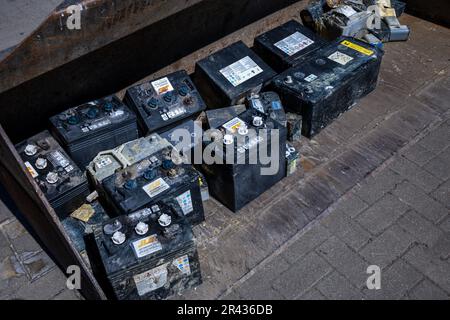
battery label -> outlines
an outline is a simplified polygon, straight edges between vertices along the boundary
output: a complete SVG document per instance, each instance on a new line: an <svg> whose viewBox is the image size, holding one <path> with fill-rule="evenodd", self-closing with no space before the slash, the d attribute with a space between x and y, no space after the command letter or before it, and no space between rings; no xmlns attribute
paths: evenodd
<svg viewBox="0 0 450 320"><path fill-rule="evenodd" d="M147 194L149 197L153 198L155 197L166 190L170 188L170 186L161 178L158 179L144 186L143 189Z"/></svg>
<svg viewBox="0 0 450 320"><path fill-rule="evenodd" d="M39 176L39 175L32 165L28 162L26 162L24 163L28 171L34 179L35 178Z"/></svg>
<svg viewBox="0 0 450 320"><path fill-rule="evenodd" d="M156 93L159 95L169 92L173 91L174 89L172 85L167 77L164 77L164 78L157 80L151 83Z"/></svg>
<svg viewBox="0 0 450 320"><path fill-rule="evenodd" d="M112 164L113 161L112 160L109 156L105 157L102 157L99 159L95 161L95 165L97 169L101 169Z"/></svg>
<svg viewBox="0 0 450 320"><path fill-rule="evenodd" d="M137 258L141 258L151 254L159 251L162 250L162 246L160 242L158 240L156 235L152 235L145 238L139 240L132 243Z"/></svg>
<svg viewBox="0 0 450 320"><path fill-rule="evenodd" d="M357 51L361 53L369 56L373 54L374 52L371 50L365 48L361 46L347 40L345 40L341 42L341 44L352 49Z"/></svg>
<svg viewBox="0 0 450 320"><path fill-rule="evenodd" d="M220 70L220 73L235 87L241 84L259 74L263 72L263 69L256 64L250 57L246 56L246 57Z"/></svg>
<svg viewBox="0 0 450 320"><path fill-rule="evenodd" d="M315 74L311 74L303 79L306 80L304 81L311 82L317 79L318 78Z"/></svg>
<svg viewBox="0 0 450 320"><path fill-rule="evenodd" d="M167 282L167 278L168 273L167 268L167 264L165 264L137 275L133 277L136 287L139 296L142 296L148 293L158 289L164 286Z"/></svg>
<svg viewBox="0 0 450 320"><path fill-rule="evenodd" d="M72 165L71 167L69 160L59 151L53 151L55 152L51 152L49 156L50 159L49 159L55 167L58 167L59 166L65 169L66 172L70 172L74 169Z"/></svg>
<svg viewBox="0 0 450 320"><path fill-rule="evenodd" d="M239 118L236 117L224 124L223 127L224 128L228 131L232 133L235 133L241 126L245 126L246 125L244 121Z"/></svg>
<svg viewBox="0 0 450 320"><path fill-rule="evenodd" d="M342 65L345 65L352 60L353 60L353 58L341 52L337 51L336 52L332 54L327 58Z"/></svg>
<svg viewBox="0 0 450 320"><path fill-rule="evenodd" d="M295 32L295 33L274 44L276 47L288 55L291 56L304 49L314 43L314 41L305 36L299 32Z"/></svg>
<svg viewBox="0 0 450 320"><path fill-rule="evenodd" d="M183 256L178 258L174 260L172 264L178 268L182 273L182 274L189 275L191 274L191 271L189 261L189 257L186 255Z"/></svg>
<svg viewBox="0 0 450 320"><path fill-rule="evenodd" d="M176 198L178 203L180 206L184 215L186 215L192 212L193 211L193 207L191 194L190 190L182 194Z"/></svg>

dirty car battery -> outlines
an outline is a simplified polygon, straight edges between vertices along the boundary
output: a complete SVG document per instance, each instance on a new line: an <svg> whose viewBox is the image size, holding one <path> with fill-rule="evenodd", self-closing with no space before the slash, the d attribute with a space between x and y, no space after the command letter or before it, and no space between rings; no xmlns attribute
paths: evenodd
<svg viewBox="0 0 450 320"><path fill-rule="evenodd" d="M120 300L138 300L163 299L199 285L202 283L199 261L191 226L183 215L181 208L174 203L158 203L148 208L110 220L95 228L93 233L88 238L88 251L94 273L108 296Z"/></svg>
<svg viewBox="0 0 450 320"><path fill-rule="evenodd" d="M290 69L276 77L273 82L275 89L280 95L285 107L289 110L301 114L303 119L302 134L308 137L312 137L342 113L351 108L359 98L363 97L375 89L377 82L383 51L356 39L341 37L315 52L307 58L298 66Z"/></svg>
<svg viewBox="0 0 450 320"><path fill-rule="evenodd" d="M16 148L22 159L28 171L35 180L57 214L61 217L66 216L80 206L84 201L89 192L87 180L85 175L69 157L58 143L47 130L46 130L16 145Z"/></svg>
<svg viewBox="0 0 450 320"><path fill-rule="evenodd" d="M138 138L137 124L135 114L115 96L109 96L65 111L50 118L52 131L59 142L67 151L71 157L80 168L84 168L100 151L110 149L128 141Z"/></svg>
<svg viewBox="0 0 450 320"><path fill-rule="evenodd" d="M182 208L183 214L187 217L190 222L195 224L204 221L204 213L200 188L200 175L190 164L175 164L172 157L172 151L176 154L177 160L180 160L177 149L176 151L171 145L153 154L139 162L124 169L118 171L113 175L103 180L103 189L106 195L106 201L117 213L126 214L149 207L158 201L174 198Z"/></svg>
<svg viewBox="0 0 450 320"><path fill-rule="evenodd" d="M236 212L281 180L285 175L285 168L286 128L278 122L255 110L249 109L217 128L216 132L211 133L211 138L204 141L205 153L214 154L214 161L210 165L206 161L202 166L202 170L208 182L211 194L231 210ZM261 156L263 146L267 148L267 154L270 154L270 164L263 163ZM270 167L269 172L263 172ZM274 134L278 131L278 136Z"/></svg>
<svg viewBox="0 0 450 320"><path fill-rule="evenodd" d="M162 78L152 81L137 85L128 89L124 98L124 102L132 108L136 113L141 130L144 135L154 132L161 132L171 128L175 124L184 119L193 117L207 108L203 100L186 71L182 70L170 74Z"/></svg>

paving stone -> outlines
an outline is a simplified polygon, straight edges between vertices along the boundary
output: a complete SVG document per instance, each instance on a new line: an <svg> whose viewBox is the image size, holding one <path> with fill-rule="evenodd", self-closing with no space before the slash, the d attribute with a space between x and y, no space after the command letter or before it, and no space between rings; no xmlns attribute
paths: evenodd
<svg viewBox="0 0 450 320"><path fill-rule="evenodd" d="M21 287L27 285L29 281L26 275L25 271L22 266L14 255L10 255L5 257L0 260L0 297L3 299L12 299L15 292Z"/></svg>
<svg viewBox="0 0 450 320"><path fill-rule="evenodd" d="M445 232L450 233L450 215L448 215L442 222L440 225L441 229Z"/></svg>
<svg viewBox="0 0 450 320"><path fill-rule="evenodd" d="M10 256L14 254L10 246L10 244L6 237L0 231L0 260Z"/></svg>
<svg viewBox="0 0 450 320"><path fill-rule="evenodd" d="M413 237L397 225L394 225L387 230L361 250L360 253L364 258L372 264L384 268L389 265L400 257L407 251L414 241Z"/></svg>
<svg viewBox="0 0 450 320"><path fill-rule="evenodd" d="M439 79L439 81L431 82L419 91L416 95L419 99L425 102L433 108L442 113L448 110L448 102L450 98L450 90L445 82L446 78L442 79Z"/></svg>
<svg viewBox="0 0 450 320"><path fill-rule="evenodd" d="M409 292L408 297L409 299L418 300L448 300L450 297L450 295L448 294L429 280L425 279L420 283L413 289Z"/></svg>
<svg viewBox="0 0 450 320"><path fill-rule="evenodd" d="M327 276L318 283L316 287L323 295L329 299L334 300L360 300L364 299L364 297L360 290L356 288L346 279L341 275L335 271Z"/></svg>
<svg viewBox="0 0 450 320"><path fill-rule="evenodd" d="M368 205L352 192L342 198L335 206L335 210L343 213L347 216L351 218L355 218L357 216L363 211L368 208Z"/></svg>
<svg viewBox="0 0 450 320"><path fill-rule="evenodd" d="M450 277L448 276L450 273L450 264L445 261L441 260L439 256L437 256L428 248L424 245L417 245L412 248L405 254L403 258L410 264L425 275L436 284L448 293L450 292Z"/></svg>
<svg viewBox="0 0 450 320"><path fill-rule="evenodd" d="M421 243L427 244L430 247L437 243L438 240L443 236L443 232L431 222L425 219L413 210L411 210L404 214L397 222L400 227L405 230L416 240Z"/></svg>
<svg viewBox="0 0 450 320"><path fill-rule="evenodd" d="M436 177L444 181L448 180L450 177L450 148L447 148L447 149L430 161L424 166L425 170L429 172L435 176Z"/></svg>
<svg viewBox="0 0 450 320"><path fill-rule="evenodd" d="M21 263L24 267L31 281L33 281L47 275L52 269L55 269L55 265L53 261L49 257L46 253L41 250L37 252L24 252L19 254L18 256Z"/></svg>
<svg viewBox="0 0 450 320"><path fill-rule="evenodd" d="M424 165L429 161L436 156L436 153L430 151L419 144L415 143L417 144L415 144L404 151L403 154L406 158L420 166Z"/></svg>
<svg viewBox="0 0 450 320"><path fill-rule="evenodd" d="M340 185L342 190L345 192L352 188L357 183L362 179L364 175L354 170L348 165L336 160L333 160L328 164L324 166L324 170L329 177Z"/></svg>
<svg viewBox="0 0 450 320"><path fill-rule="evenodd" d="M450 127L448 124L444 123L421 140L418 143L425 148L437 154L446 148L450 145Z"/></svg>
<svg viewBox="0 0 450 320"><path fill-rule="evenodd" d="M31 283L20 288L14 295L15 299L26 300L46 300L50 299L54 297L59 293L66 289L66 279L62 272L59 269L55 268L48 274Z"/></svg>
<svg viewBox="0 0 450 320"><path fill-rule="evenodd" d="M404 213L408 210L408 206L392 195L388 194L381 199L359 215L355 220L363 226L366 230L370 231L374 235L378 234L382 232L389 227Z"/></svg>
<svg viewBox="0 0 450 320"><path fill-rule="evenodd" d="M327 229L320 224L315 224L311 229L306 232L297 240L284 250L285 251L281 254L284 259L290 263L294 263L298 260L321 244L329 238L331 234Z"/></svg>
<svg viewBox="0 0 450 320"><path fill-rule="evenodd" d="M366 278L366 271L369 264L357 253L347 246L344 242L333 236L315 250L324 258L340 273L350 281L355 287L360 288L365 284Z"/></svg>
<svg viewBox="0 0 450 320"><path fill-rule="evenodd" d="M389 166L392 170L398 173L416 185L420 187L427 192L430 192L437 188L437 186L441 184L441 181L437 178L417 165L402 156L398 156Z"/></svg>
<svg viewBox="0 0 450 320"><path fill-rule="evenodd" d="M12 241L28 233L27 232L27 231L23 226L16 218L13 218L9 220L2 224L0 228L10 241Z"/></svg>
<svg viewBox="0 0 450 320"><path fill-rule="evenodd" d="M291 267L273 282L273 287L285 297L289 299L293 299L303 294L328 273L332 270L331 266L322 258L314 252L311 252L295 263L291 265Z"/></svg>
<svg viewBox="0 0 450 320"><path fill-rule="evenodd" d="M371 176L364 180L361 184L361 188L355 192L356 195L367 203L372 204L381 198L399 183L404 179L397 173L389 169L385 169L373 176Z"/></svg>
<svg viewBox="0 0 450 320"><path fill-rule="evenodd" d="M82 300L82 299L76 291L66 289L51 299L54 300Z"/></svg>
<svg viewBox="0 0 450 320"><path fill-rule="evenodd" d="M355 222L351 220L348 216L338 210L336 210L322 220L322 224L326 227L335 235L356 251L357 251L371 240L371 235Z"/></svg>
<svg viewBox="0 0 450 320"><path fill-rule="evenodd" d="M319 291L315 288L309 289L306 293L299 297L299 300L311 300L316 301L323 300L327 300L327 298Z"/></svg>
<svg viewBox="0 0 450 320"><path fill-rule="evenodd" d="M433 245L429 247L431 251L435 256L439 257L439 259L444 260L450 263L449 259L450 255L450 233L446 233L442 234Z"/></svg>
<svg viewBox="0 0 450 320"><path fill-rule="evenodd" d="M448 210L441 204L429 196L421 189L406 181L396 186L392 192L392 193L402 201L412 207L420 214L427 219L435 223L439 222L444 217L448 214Z"/></svg>
<svg viewBox="0 0 450 320"><path fill-rule="evenodd" d="M431 197L432 197L448 208L450 208L450 180L444 183L431 193L430 192Z"/></svg>
<svg viewBox="0 0 450 320"><path fill-rule="evenodd" d="M3 202L0 199L0 223L1 223L7 219L12 217L12 214Z"/></svg>
<svg viewBox="0 0 450 320"><path fill-rule="evenodd" d="M419 283L423 279L423 275L416 270L401 259L399 259L391 266L386 270L381 272L381 289L377 290L369 290L366 286L363 290L364 294L370 299L381 300L381 299L396 300L402 298L406 293L409 290Z"/></svg>

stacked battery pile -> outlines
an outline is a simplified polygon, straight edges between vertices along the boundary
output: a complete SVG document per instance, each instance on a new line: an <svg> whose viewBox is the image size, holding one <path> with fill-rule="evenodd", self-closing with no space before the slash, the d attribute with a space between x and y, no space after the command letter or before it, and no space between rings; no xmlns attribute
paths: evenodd
<svg viewBox="0 0 450 320"><path fill-rule="evenodd" d="M182 70L133 86L127 90L123 101L113 95L64 110L50 118L50 131L44 131L16 145L26 170L43 192L62 224L74 247L83 257L108 297L112 299L163 299L200 285L202 278L193 227L205 221L204 203L212 196L233 212L237 212L289 175L293 180L301 156L297 150L304 136L312 138L343 113L356 106L358 101L376 88L383 52L380 42L407 40L410 30L396 19L404 11L404 4L396 0L313 0L301 14L304 25L292 20L256 37L253 49L239 41L198 61L193 76Z"/></svg>

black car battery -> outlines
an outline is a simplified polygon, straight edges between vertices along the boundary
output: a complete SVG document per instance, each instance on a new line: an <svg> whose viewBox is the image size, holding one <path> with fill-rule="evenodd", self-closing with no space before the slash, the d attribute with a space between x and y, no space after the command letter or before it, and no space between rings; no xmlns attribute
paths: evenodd
<svg viewBox="0 0 450 320"><path fill-rule="evenodd" d="M156 202L171 198L175 198L181 207L184 214L192 224L196 224L204 221L204 213L200 187L200 175L192 165L183 163L178 151L170 146L133 165L118 171L112 176L103 180L103 189L106 195L106 199L111 208L115 209L114 211L124 215L150 206Z"/></svg>
<svg viewBox="0 0 450 320"><path fill-rule="evenodd" d="M286 177L287 177L293 174L297 171L297 167L300 156L299 152L296 150L294 146L288 143L286 145Z"/></svg>
<svg viewBox="0 0 450 320"><path fill-rule="evenodd" d="M99 225L111 219L111 218L97 200L91 203L85 203L64 219L61 222L76 250L81 254L86 251L85 238L86 235L93 232L94 226Z"/></svg>
<svg viewBox="0 0 450 320"><path fill-rule="evenodd" d="M276 74L267 64L241 41L239 41L197 62L195 69L195 80L198 87L209 108L212 109L226 107L243 103L246 97L253 93L258 93Z"/></svg>
<svg viewBox="0 0 450 320"><path fill-rule="evenodd" d="M298 64L299 60L306 55L316 50L326 44L326 41L321 38L312 31L294 20L292 20L255 38L254 45L255 52L277 72L281 72Z"/></svg>
<svg viewBox="0 0 450 320"><path fill-rule="evenodd" d="M185 290L196 287L202 283L200 267L195 241L190 224L178 211L182 210L165 204L156 204L151 207L131 214L118 217L94 228L94 232L88 238L88 253L94 273L109 298L121 300L157 300L166 298L176 294L180 294Z"/></svg>
<svg viewBox="0 0 450 320"><path fill-rule="evenodd" d="M287 126L287 120L285 111L278 94L274 92L262 92L258 94L253 94L247 98L247 104L248 108L259 111L274 120L278 122L285 127Z"/></svg>
<svg viewBox="0 0 450 320"><path fill-rule="evenodd" d="M85 175L70 158L58 143L51 135L49 131L46 130L16 145L16 148L22 159L28 171L38 185L57 214L61 217L65 217L83 204L87 195L89 195L89 190L87 180Z"/></svg>
<svg viewBox="0 0 450 320"><path fill-rule="evenodd" d="M302 134L308 137L312 137L342 113L351 108L359 98L363 97L375 89L377 82L383 51L364 42L351 38L341 37L328 45L318 50L308 57L299 65L290 69L276 77L273 82L274 88L280 95L285 107L289 110L301 114L303 119Z"/></svg>
<svg viewBox="0 0 450 320"><path fill-rule="evenodd" d="M134 110L138 117L138 122L143 135L155 132L159 133L165 131L182 120L188 118L192 118L202 111L206 109L206 105L186 71L182 70L170 74L162 78L134 86L127 90L123 101Z"/></svg>
<svg viewBox="0 0 450 320"><path fill-rule="evenodd" d="M135 114L115 96L110 96L87 103L67 110L50 118L51 128L52 133L61 145L80 168L84 169L100 151L110 149L128 141L138 138L137 123Z"/></svg>
<svg viewBox="0 0 450 320"><path fill-rule="evenodd" d="M204 140L204 155L211 155L211 159L204 159L202 170L208 182L210 194L235 213L285 177L285 168L286 128L276 121L256 110L248 110L238 116L223 124L215 130L210 130L210 137L206 136Z"/></svg>

